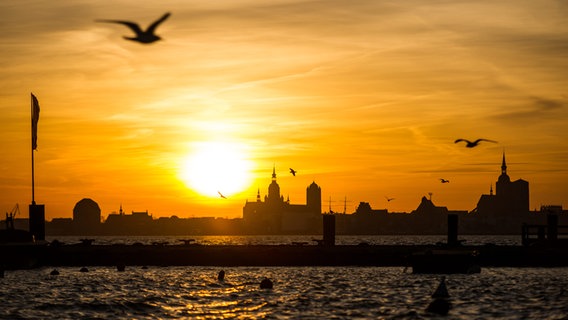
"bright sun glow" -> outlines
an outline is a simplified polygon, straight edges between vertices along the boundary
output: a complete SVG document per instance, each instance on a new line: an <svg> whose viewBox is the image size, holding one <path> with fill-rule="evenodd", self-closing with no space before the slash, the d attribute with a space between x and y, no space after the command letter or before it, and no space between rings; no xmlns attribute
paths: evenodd
<svg viewBox="0 0 568 320"><path fill-rule="evenodd" d="M250 170L252 166L250 161L246 159L245 149L236 144L223 142L203 142L195 145L193 152L186 158L182 167L181 178L190 188L203 195L213 197L220 197L220 193L227 197L241 191L247 187L251 178Z"/></svg>

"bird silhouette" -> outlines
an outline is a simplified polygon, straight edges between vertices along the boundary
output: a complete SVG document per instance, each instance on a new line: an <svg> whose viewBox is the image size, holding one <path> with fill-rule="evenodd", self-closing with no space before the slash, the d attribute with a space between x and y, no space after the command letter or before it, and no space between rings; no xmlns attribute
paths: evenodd
<svg viewBox="0 0 568 320"><path fill-rule="evenodd" d="M475 147L482 141L497 143L497 141L490 140L486 139L478 139L474 141L473 142L466 139L458 139L454 141L454 143L463 142L461 141L466 142L466 146L467 148L471 148Z"/></svg>
<svg viewBox="0 0 568 320"><path fill-rule="evenodd" d="M387 201L387 202L391 202L389 201L396 199L394 198L390 198L386 196L385 197Z"/></svg>
<svg viewBox="0 0 568 320"><path fill-rule="evenodd" d="M441 183L449 183L450 181L446 179L440 178Z"/></svg>
<svg viewBox="0 0 568 320"><path fill-rule="evenodd" d="M96 22L112 23L116 23L125 25L129 28L136 33L136 37L129 37L123 36L124 39L135 41L145 44L149 44L162 39L160 37L154 34L156 28L171 15L168 12L149 26L144 32L138 24L133 22L120 20L96 20Z"/></svg>
<svg viewBox="0 0 568 320"><path fill-rule="evenodd" d="M219 194L221 198L226 199L226 198L219 190L218 193Z"/></svg>
<svg viewBox="0 0 568 320"><path fill-rule="evenodd" d="M294 176L296 176L296 173L297 171L291 168L290 169L290 173Z"/></svg>

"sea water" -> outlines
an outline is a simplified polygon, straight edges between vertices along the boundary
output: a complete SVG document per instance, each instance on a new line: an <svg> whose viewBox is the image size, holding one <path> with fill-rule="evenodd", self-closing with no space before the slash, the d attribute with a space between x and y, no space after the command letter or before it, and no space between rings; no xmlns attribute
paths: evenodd
<svg viewBox="0 0 568 320"><path fill-rule="evenodd" d="M80 267L59 267L59 275L49 275L53 268L6 271L4 278L0 278L0 319L281 319L429 319L434 316L424 311L432 299L431 295L440 281L440 275L416 275L401 267L232 267L223 269L226 273L225 281L219 282L216 277L221 267L157 267L127 266L125 272L118 272L114 267L86 266L89 272L80 272ZM468 275L446 275L446 281L452 307L446 319L568 319L568 268L484 268L480 274ZM151 244L155 242L177 245L182 240L190 238L203 245L289 244L295 242L316 243L311 241L319 236L187 236L165 237L152 236L132 237L107 236L94 238L95 244ZM381 245L432 244L446 241L446 236L338 236L335 243L350 245L364 243ZM520 245L520 236L462 236L467 244L480 245L491 243L498 245ZM48 237L48 242L57 239L66 244L78 243L82 237ZM274 282L274 289L260 289L259 284L265 276Z"/></svg>
<svg viewBox="0 0 568 320"><path fill-rule="evenodd" d="M232 267L223 269L226 273L224 282L216 280L220 267L157 267L127 266L125 272L118 272L116 268L87 266L89 272L81 272L79 267L58 267L59 275L49 275L53 268L6 271L4 278L0 278L0 319L263 319L428 319L434 317L424 310L432 300L431 295L440 281L440 275L416 275L400 267ZM480 274L468 275L445 275L452 307L445 319L566 319L568 315L568 268L484 268ZM271 289L260 289L259 284L264 277L270 278L275 286Z"/></svg>
<svg viewBox="0 0 568 320"><path fill-rule="evenodd" d="M279 245L297 243L304 243L308 245L315 245L318 243L313 239L321 239L322 235L266 235L244 236L202 236L188 235L186 236L74 236L47 236L45 240L50 241L57 240L66 244L72 244L79 243L81 239L86 238L93 239L95 245L124 244L130 245L136 243L150 245L153 243L158 243L174 245L180 245L182 240L193 239L197 244L206 245ZM348 236L342 235L336 237L335 243L338 245L357 245L362 243L366 243L372 245L425 245L434 244L447 241L447 235L352 235ZM487 244L504 245L521 245L521 235L463 235L458 238L466 245L483 245Z"/></svg>

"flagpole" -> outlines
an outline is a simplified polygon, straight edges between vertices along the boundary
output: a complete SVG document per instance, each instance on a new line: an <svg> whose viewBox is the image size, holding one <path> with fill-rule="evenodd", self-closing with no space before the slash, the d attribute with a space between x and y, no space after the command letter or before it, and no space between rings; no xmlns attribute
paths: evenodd
<svg viewBox="0 0 568 320"><path fill-rule="evenodd" d="M40 110L39 102L33 93L30 93L31 97L31 151L32 169L31 173L32 177L32 202L29 207L29 231L32 235L34 241L45 241L45 206L42 204L35 204L35 177L34 152L37 148L37 128Z"/></svg>
<svg viewBox="0 0 568 320"><path fill-rule="evenodd" d="M31 127L32 135L31 144L31 162L32 168L31 166L32 180L32 205L35 205L35 180L34 175L35 177L34 166L34 144L33 139L34 141L33 125L34 127L33 120L34 114L33 97L34 96L30 95L31 115Z"/></svg>

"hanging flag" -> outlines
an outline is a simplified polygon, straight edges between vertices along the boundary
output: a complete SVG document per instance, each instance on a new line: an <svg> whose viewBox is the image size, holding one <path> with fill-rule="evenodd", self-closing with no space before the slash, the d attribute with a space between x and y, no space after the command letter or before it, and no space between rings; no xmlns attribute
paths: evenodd
<svg viewBox="0 0 568 320"><path fill-rule="evenodd" d="M32 113L31 117L32 127L32 150L36 150L37 148L37 128L39 117L40 110L39 103L37 99L34 95L35 94L31 93L32 105Z"/></svg>

